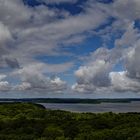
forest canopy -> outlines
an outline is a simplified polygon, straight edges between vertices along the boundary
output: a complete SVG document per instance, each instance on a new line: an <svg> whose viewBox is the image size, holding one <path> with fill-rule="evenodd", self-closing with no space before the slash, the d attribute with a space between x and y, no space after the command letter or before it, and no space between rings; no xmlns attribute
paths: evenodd
<svg viewBox="0 0 140 140"><path fill-rule="evenodd" d="M90 113L74 113L65 111L55 110L46 110L43 106L35 104L29 103L2 103L0 106L0 140L140 140L140 113L122 113L116 114L111 112L107 113L98 114Z"/></svg>

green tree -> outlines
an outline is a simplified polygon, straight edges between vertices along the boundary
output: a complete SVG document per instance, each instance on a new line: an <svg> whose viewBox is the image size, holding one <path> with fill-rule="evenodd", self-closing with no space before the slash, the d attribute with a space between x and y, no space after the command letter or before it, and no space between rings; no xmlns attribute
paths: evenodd
<svg viewBox="0 0 140 140"><path fill-rule="evenodd" d="M62 130L58 127L54 126L50 126L46 128L45 129L43 133L43 137L44 136L49 140L54 140L58 137L64 136L64 134Z"/></svg>

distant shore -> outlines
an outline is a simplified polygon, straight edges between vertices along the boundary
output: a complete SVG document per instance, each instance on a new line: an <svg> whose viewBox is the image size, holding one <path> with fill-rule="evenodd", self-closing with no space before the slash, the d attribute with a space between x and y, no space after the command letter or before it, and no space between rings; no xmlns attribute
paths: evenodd
<svg viewBox="0 0 140 140"><path fill-rule="evenodd" d="M65 103L72 104L70 103L75 104L73 103L78 104L93 104L108 103L129 103L133 101L140 101L140 98L120 98L114 99L116 98L112 99L107 98L105 99L88 99L72 98L23 98L19 99L0 99L0 102L9 102L7 103L12 102L26 102L41 103Z"/></svg>

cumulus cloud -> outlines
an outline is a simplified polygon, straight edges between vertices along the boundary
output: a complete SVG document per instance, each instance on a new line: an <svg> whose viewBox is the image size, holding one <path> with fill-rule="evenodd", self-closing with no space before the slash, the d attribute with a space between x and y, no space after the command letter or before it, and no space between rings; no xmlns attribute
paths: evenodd
<svg viewBox="0 0 140 140"><path fill-rule="evenodd" d="M97 60L90 65L92 66L88 65L90 66L86 66L80 67L80 69L76 71L75 75L76 75L78 79L78 83L82 84L81 83L89 84L91 83L96 86L106 86L110 83L108 77L108 72L110 68L110 64L109 63L104 61L105 60Z"/></svg>
<svg viewBox="0 0 140 140"><path fill-rule="evenodd" d="M72 86L72 89L77 91L92 92L96 90L98 88L106 87L110 86L110 81L109 74L111 70L112 66L113 68L113 64L110 60L109 62L110 55L110 51L109 50L104 48L100 48L92 54L91 55L89 61L89 63L85 66L80 67L75 73L75 74L77 78L77 82L76 84Z"/></svg>
<svg viewBox="0 0 140 140"><path fill-rule="evenodd" d="M127 76L127 72L125 71L121 71L123 72L111 72L110 75L112 86L111 88L116 91L122 92L127 91L139 92L140 90L140 81L136 79L131 79L131 78Z"/></svg>
<svg viewBox="0 0 140 140"><path fill-rule="evenodd" d="M101 9L105 10L109 15L115 18L115 21L108 27L104 29L103 29L99 32L103 37L104 39L108 39L119 32L121 32L121 36L117 37L114 42L114 48L110 49L111 50L103 49L97 49L89 58L85 65L79 68L76 72L77 82L76 84L72 86L72 89L81 92L88 92L93 93L98 90L104 88L104 92L107 88L108 91L121 91L126 92L124 91L140 92L140 71L139 64L140 56L139 58L140 49L139 44L140 36L139 29L135 27L135 20L139 20L140 18L140 11L139 9L140 1L138 0L131 1L127 0L121 1L123 0L117 0L109 4L99 4ZM119 71L114 71L114 67L118 64L120 64L120 61L122 66L123 70L118 72ZM100 61L105 62L101 64L103 65L98 65L99 60ZM105 82L104 85L100 83ZM91 1L91 5L92 3L94 1ZM96 72L94 76L94 71ZM95 69L98 68L100 69Z"/></svg>
<svg viewBox="0 0 140 140"><path fill-rule="evenodd" d="M48 77L44 74L43 74L45 71L46 65L42 63L37 63L39 64L34 63L36 64L31 64L28 66L18 70L13 73L13 75L19 77L21 79L22 83L16 86L15 89L20 90L43 90L47 92L45 93L52 92L61 92L67 88L67 85L65 81L63 81L58 77L56 77L52 79L49 77Z"/></svg>
<svg viewBox="0 0 140 140"><path fill-rule="evenodd" d="M11 34L7 26L5 26L1 21L0 24L0 44L1 48L3 44L4 45L5 41L6 42L12 38L11 35Z"/></svg>
<svg viewBox="0 0 140 140"><path fill-rule="evenodd" d="M93 93L101 89L104 89L104 92L108 87L108 91L113 91L111 90L118 91L124 91L122 92L129 91L138 92L140 91L139 87L140 83L140 71L139 64L140 56L139 58L140 49L139 40L140 35L138 30L134 28L134 24L132 23L127 26L126 30L120 38L115 40L115 47L110 50L105 48L101 48L97 49L94 53L91 53L91 54L86 62L85 66L80 67L75 73L75 74L77 78L77 82L76 84L72 86L72 89L78 92L86 92ZM125 71L118 72L113 71L113 69L119 62L123 62L122 63L124 70Z"/></svg>
<svg viewBox="0 0 140 140"><path fill-rule="evenodd" d="M0 75L0 81L6 78L7 76L3 74L4 75Z"/></svg>
<svg viewBox="0 0 140 140"><path fill-rule="evenodd" d="M46 64L46 72L50 73L54 73L55 74L65 72L72 68L74 65L74 63L72 62L65 62L67 63L53 64L47 64L46 62L45 66Z"/></svg>
<svg viewBox="0 0 140 140"><path fill-rule="evenodd" d="M82 35L85 32L89 32L94 29L95 29L107 20L108 15L104 12L96 5L87 5L83 6L83 11L76 15L71 15L68 11L55 8L51 8L47 7L47 4L57 3L69 3L73 4L77 2L77 0L56 0L52 0L50 1L40 0L46 3L46 5L37 6L33 8L24 4L22 0L0 0L0 61L1 59L0 66L5 68L7 66L11 68L15 69L14 72L21 82L21 84L17 85L17 89L43 88L46 90L61 90L65 89L66 83L58 78L53 80L46 76L45 77L45 73L61 73L67 71L73 67L74 63L70 62L58 64L44 64L37 62L40 61L36 59L36 56L41 55L47 55L51 56L56 55L62 55L66 52L61 51L60 44L66 46L74 43L78 43L83 41L87 37ZM10 40L11 42L7 44Z"/></svg>
<svg viewBox="0 0 140 140"><path fill-rule="evenodd" d="M139 39L140 35L138 29L134 28L134 22L131 23L127 25L129 26L127 27L125 32L124 33L121 37L122 38L117 39L115 42L115 46L120 47L129 47L135 44L138 39Z"/></svg>
<svg viewBox="0 0 140 140"><path fill-rule="evenodd" d="M121 51L119 51L119 56L118 54L115 58L113 54L115 54L119 47L117 47L111 50L111 51L107 49L101 48L96 51L89 57L88 61L89 61L86 65L79 68L75 73L75 74L77 78L77 83L72 86L73 90L78 92L93 93L98 90L102 89L110 91L123 92L129 91L136 92L140 92L140 69L139 64L140 56L139 58L140 51L139 38L131 47L132 43L127 49L121 49ZM119 71L121 72L113 71L114 66L120 62L120 60L123 61L124 69L126 71Z"/></svg>
<svg viewBox="0 0 140 140"><path fill-rule="evenodd" d="M11 89L11 87L8 81L7 81L4 79L8 76L4 75L0 75L0 91L7 91Z"/></svg>
<svg viewBox="0 0 140 140"><path fill-rule="evenodd" d="M48 77L44 74L42 74L40 70L44 67L42 64L37 64L39 65L33 65L25 68L25 66L23 69L19 69L13 72L11 76L18 77L21 79L21 83L14 85L13 85L4 79L8 76L4 75L0 75L0 91L10 91L8 90L15 91L25 91L30 90L32 93L34 90L38 91L42 91L48 93L61 93L65 90L67 89L67 83L59 78L60 77L54 77L52 78Z"/></svg>
<svg viewBox="0 0 140 140"><path fill-rule="evenodd" d="M32 89L31 88L31 84L27 82L24 82L20 84L15 86L14 88L15 90L24 91Z"/></svg>
<svg viewBox="0 0 140 140"><path fill-rule="evenodd" d="M9 91L11 88L8 81L0 81L0 91Z"/></svg>
<svg viewBox="0 0 140 140"><path fill-rule="evenodd" d="M123 91L127 91L140 92L140 70L139 63L140 57L139 58L140 49L139 40L140 42L139 38L133 45L133 46L129 48L131 49L128 49L124 58L124 63L125 71L119 72L112 72L110 73L110 77L112 82L111 82L113 87L112 88L116 90Z"/></svg>
<svg viewBox="0 0 140 140"><path fill-rule="evenodd" d="M93 58L95 58L91 60L93 61L91 64L91 61L88 65L78 68L80 69L76 71L77 83L74 85L72 87L73 90L78 92L93 93L101 89L104 89L104 91L107 89L109 91L124 92L129 91L136 92L140 92L140 74L139 59L140 61L139 52L140 54L139 39L135 45L136 46L131 47L125 51L123 51L123 55L122 58L124 66L125 71L116 72L118 71L113 71L113 65L114 67L116 63L115 62L110 56L112 56L112 51L109 52L108 55L103 55L107 53L106 52L103 48L101 52L100 49L96 51L92 57ZM100 54L98 52L101 54L96 56L96 54ZM100 53L103 51L105 53ZM107 60L106 62L104 61Z"/></svg>
<svg viewBox="0 0 140 140"><path fill-rule="evenodd" d="M4 59L6 60L5 61L9 67L10 66L12 68L19 68L20 67L18 62L16 58L12 58L8 57Z"/></svg>
<svg viewBox="0 0 140 140"><path fill-rule="evenodd" d="M51 55L56 54L57 48L59 47L60 41L64 42L70 38L74 35L73 40L72 38L71 43L75 42L74 36L76 39L78 34L78 41L80 38L79 34L80 34L86 31L91 31L89 30L94 29L104 22L106 20L107 16L104 12L99 9L96 6L88 8L85 6L84 11L77 15L73 16L71 15L65 16L61 19L59 18L63 15L67 15L67 12L62 10L56 9L50 9L46 6L42 5L34 8L32 8L26 5L20 0L10 0L12 1L4 0L6 1L2 0L0 2L0 17L2 32L2 37L10 37L11 33L14 40L15 39L12 45L14 47L10 48L15 50L10 50L10 54L21 61L21 64L23 59L24 61L24 57L29 58L34 57L34 55L39 54L47 54ZM6 35L6 36L4 34L3 36L4 30ZM59 1L60 2L63 0ZM98 17L97 15L98 12ZM59 54L60 56L60 51Z"/></svg>
<svg viewBox="0 0 140 140"><path fill-rule="evenodd" d="M46 5L42 5L31 7L26 4L24 4L22 0L0 0L0 67L5 68L10 67L8 75L9 76L5 81L6 75L0 75L0 90L44 90L47 92L59 92L64 91L67 87L67 83L58 77L52 78L46 75L52 73L54 74L63 73L72 69L75 64L75 62L70 61L66 63L62 62L58 64L52 64L44 63L37 59L37 56L43 55L44 56L51 56L58 55L56 56L66 55L66 47L76 44L77 45L93 35L99 35L102 37L103 45L107 47L106 42L113 37L116 38L114 42L114 47L109 49L102 47L91 53L85 63L76 70L75 75L77 79L76 83L72 87L72 89L81 92L92 92L101 89L105 89L117 91L130 91L139 92L140 77L139 56L140 51L139 42L140 36L139 29L136 28L135 22L140 19L140 0L116 0L111 3L106 4L93 0L89 0L81 5L82 10L80 13L73 15L68 11L57 8L49 8L47 4L60 4L64 3L75 4L78 0L37 0L46 3ZM18 84L12 83L11 84L6 80L11 77L16 77L19 82ZM115 66L121 62L123 64L121 72L114 71ZM99 27L109 22L110 17L114 19L113 23L106 27L100 28ZM99 28L99 31L94 30Z"/></svg>
<svg viewBox="0 0 140 140"><path fill-rule="evenodd" d="M133 78L140 79L140 67L139 63L140 57L139 52L140 54L140 50L139 41L136 45L136 47L132 49L132 50L128 52L128 54L126 58L126 64L125 64L128 74L129 77Z"/></svg>
<svg viewBox="0 0 140 140"><path fill-rule="evenodd" d="M134 1L126 0L121 1L123 0L116 0L113 4L112 8L115 10L113 10L114 12L113 14L118 17L122 19L134 20L140 18L140 11L139 7L140 5L140 1L138 0L132 0Z"/></svg>

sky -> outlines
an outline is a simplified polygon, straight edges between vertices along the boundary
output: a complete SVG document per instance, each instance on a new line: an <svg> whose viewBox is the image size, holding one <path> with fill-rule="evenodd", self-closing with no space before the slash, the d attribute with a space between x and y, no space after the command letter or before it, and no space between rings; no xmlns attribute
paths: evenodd
<svg viewBox="0 0 140 140"><path fill-rule="evenodd" d="M119 98L133 98L140 97L140 16L140 0L0 0L0 98L34 98L38 97L45 98Z"/></svg>

